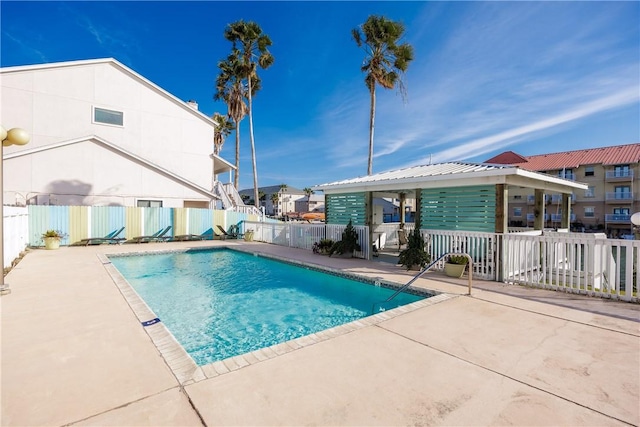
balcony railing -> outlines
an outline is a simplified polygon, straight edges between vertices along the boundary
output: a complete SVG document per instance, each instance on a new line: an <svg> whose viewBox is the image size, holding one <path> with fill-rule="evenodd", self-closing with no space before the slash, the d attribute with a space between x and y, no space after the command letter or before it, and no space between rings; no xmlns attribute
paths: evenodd
<svg viewBox="0 0 640 427"><path fill-rule="evenodd" d="M559 172L557 176L560 178L564 178L565 179L574 181L576 180L576 176L574 173L570 172L565 172L564 174L561 172Z"/></svg>
<svg viewBox="0 0 640 427"><path fill-rule="evenodd" d="M553 204L557 204L562 202L562 195L557 194L551 196L551 203ZM570 194L572 203L575 202L575 196L574 194Z"/></svg>
<svg viewBox="0 0 640 427"><path fill-rule="evenodd" d="M561 222L562 220L562 214L551 214L551 221L554 222ZM575 214L571 214L570 217L570 221L573 222L576 220L576 216Z"/></svg>
<svg viewBox="0 0 640 427"><path fill-rule="evenodd" d="M633 201L633 193L631 192L607 192L605 201L609 202L613 201L618 202L629 202Z"/></svg>
<svg viewBox="0 0 640 427"><path fill-rule="evenodd" d="M530 213L526 215L528 223L529 222L533 222L535 218L533 213ZM543 219L544 221L548 221L549 219L549 214L545 214Z"/></svg>
<svg viewBox="0 0 640 427"><path fill-rule="evenodd" d="M605 222L610 223L614 222L621 223L630 223L630 219L631 215L629 214L605 214Z"/></svg>
<svg viewBox="0 0 640 427"><path fill-rule="evenodd" d="M607 171L605 177L606 175L606 180L618 180L616 181L632 180L634 176L634 174L633 170L622 170L614 171L616 170L612 171Z"/></svg>

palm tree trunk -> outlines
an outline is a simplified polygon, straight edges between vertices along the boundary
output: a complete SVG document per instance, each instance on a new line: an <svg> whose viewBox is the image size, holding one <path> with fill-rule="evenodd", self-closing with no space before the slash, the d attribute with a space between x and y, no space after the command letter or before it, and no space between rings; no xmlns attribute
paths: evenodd
<svg viewBox="0 0 640 427"><path fill-rule="evenodd" d="M370 96L371 100L370 111L370 132L369 145L368 168L368 175L372 175L373 148L374 134L375 110L376 101L375 90L375 82L370 88Z"/></svg>
<svg viewBox="0 0 640 427"><path fill-rule="evenodd" d="M238 120L234 120L236 128L235 129L236 144L235 157L235 165L236 169L234 173L234 185L236 190L238 190L239 180L239 165L240 157L239 159L240 153L240 129Z"/></svg>
<svg viewBox="0 0 640 427"><path fill-rule="evenodd" d="M259 209L260 203L258 193L258 186L257 169L254 137L252 115L252 91L251 76L249 76L248 81L248 102L249 106L248 110L249 116L250 134L251 148L253 168L254 192L254 205Z"/></svg>

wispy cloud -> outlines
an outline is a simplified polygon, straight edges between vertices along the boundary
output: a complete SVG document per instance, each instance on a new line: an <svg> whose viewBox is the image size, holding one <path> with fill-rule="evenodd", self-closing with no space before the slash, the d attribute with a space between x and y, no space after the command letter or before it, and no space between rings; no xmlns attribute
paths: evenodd
<svg viewBox="0 0 640 427"><path fill-rule="evenodd" d="M434 161L441 162L453 160L463 160L493 151L497 148L505 148L515 141L520 141L529 136L533 136L538 133L572 121L579 120L594 114L617 108L640 100L637 88L631 88L610 96L577 106L573 109L529 124L465 143L458 146L440 151L433 157ZM422 164L426 161L426 157L418 160L410 165Z"/></svg>
<svg viewBox="0 0 640 427"><path fill-rule="evenodd" d="M592 11L579 5L523 3L472 3L440 45L428 55L428 61L416 60L408 72L409 104L405 107L393 91L378 90L374 169L378 170L438 161L471 159L561 130L569 126L575 126L586 118L639 102L638 54L630 47L618 47L619 39L608 35L608 28L615 27L618 12L602 14L585 22L572 18L589 15ZM357 105L360 110L344 110L350 114L332 124L345 135L342 161L338 161L337 167L351 167L365 162L368 142L368 125L357 134L353 129L356 117L368 112L368 97L365 90L350 100L351 105ZM423 29L413 43L417 46L428 43L429 32Z"/></svg>
<svg viewBox="0 0 640 427"><path fill-rule="evenodd" d="M107 3L99 3L106 8L104 14L115 15L114 22L118 22L117 26L108 27L102 24L98 24L95 17L90 16L73 7L72 4L65 3L61 6L65 12L75 17L75 21L78 26L89 34L98 45L111 56L117 57L122 61L126 63L130 63L129 59L132 53L136 53L139 51L135 36L130 31L140 25L145 25L140 22L132 23L129 18L120 14L118 10Z"/></svg>
<svg viewBox="0 0 640 427"><path fill-rule="evenodd" d="M24 56L29 57L36 59L35 63L36 62L48 62L47 56L40 50L32 47L33 42L29 41L25 41L17 38L7 31L3 31L4 37L12 41L24 52Z"/></svg>

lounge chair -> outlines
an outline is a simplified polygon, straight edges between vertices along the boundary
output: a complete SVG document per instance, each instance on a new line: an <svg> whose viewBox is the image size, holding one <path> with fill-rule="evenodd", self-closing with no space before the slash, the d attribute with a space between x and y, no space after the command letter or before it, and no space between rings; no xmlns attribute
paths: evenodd
<svg viewBox="0 0 640 427"><path fill-rule="evenodd" d="M172 237L169 241L181 241L204 240L213 240L215 234L213 229L209 227L209 229L199 235L192 234L178 235Z"/></svg>
<svg viewBox="0 0 640 427"><path fill-rule="evenodd" d="M118 237L122 231L126 228L124 227L119 228L121 229L115 230L103 237L96 237L81 239L76 245L83 245L87 246L90 244L100 244L105 243L114 244L118 243L119 244L125 241L127 239Z"/></svg>
<svg viewBox="0 0 640 427"><path fill-rule="evenodd" d="M222 238L237 239L241 236L240 235L236 230L237 230L236 226L232 226L230 227L228 233L222 226L218 225L217 226L217 227L224 237Z"/></svg>
<svg viewBox="0 0 640 427"><path fill-rule="evenodd" d="M406 231L401 229L402 230L398 230L398 239L399 245L398 249L400 250L400 249L402 245L406 245L408 242L406 235Z"/></svg>
<svg viewBox="0 0 640 427"><path fill-rule="evenodd" d="M151 235L137 236L131 239L130 242L137 243L144 243L161 241L165 241L171 238L171 236L165 237L166 233L171 229L171 226L167 226L166 228L159 230L155 233Z"/></svg>

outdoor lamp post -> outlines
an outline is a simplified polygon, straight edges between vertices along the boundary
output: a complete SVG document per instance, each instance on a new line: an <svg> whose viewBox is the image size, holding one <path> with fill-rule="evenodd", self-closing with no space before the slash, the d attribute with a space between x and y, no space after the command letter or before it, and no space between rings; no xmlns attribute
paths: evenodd
<svg viewBox="0 0 640 427"><path fill-rule="evenodd" d="M0 147L0 213L2 217L0 221L0 261L2 264L2 273L0 281L0 290L4 290L5 286L4 279L4 206L3 195L4 191L3 186L3 149L5 146L16 145L25 145L29 142L30 138L29 134L24 130L20 128L13 128L8 131L7 132L3 126L0 126L0 136L2 140L2 144Z"/></svg>

